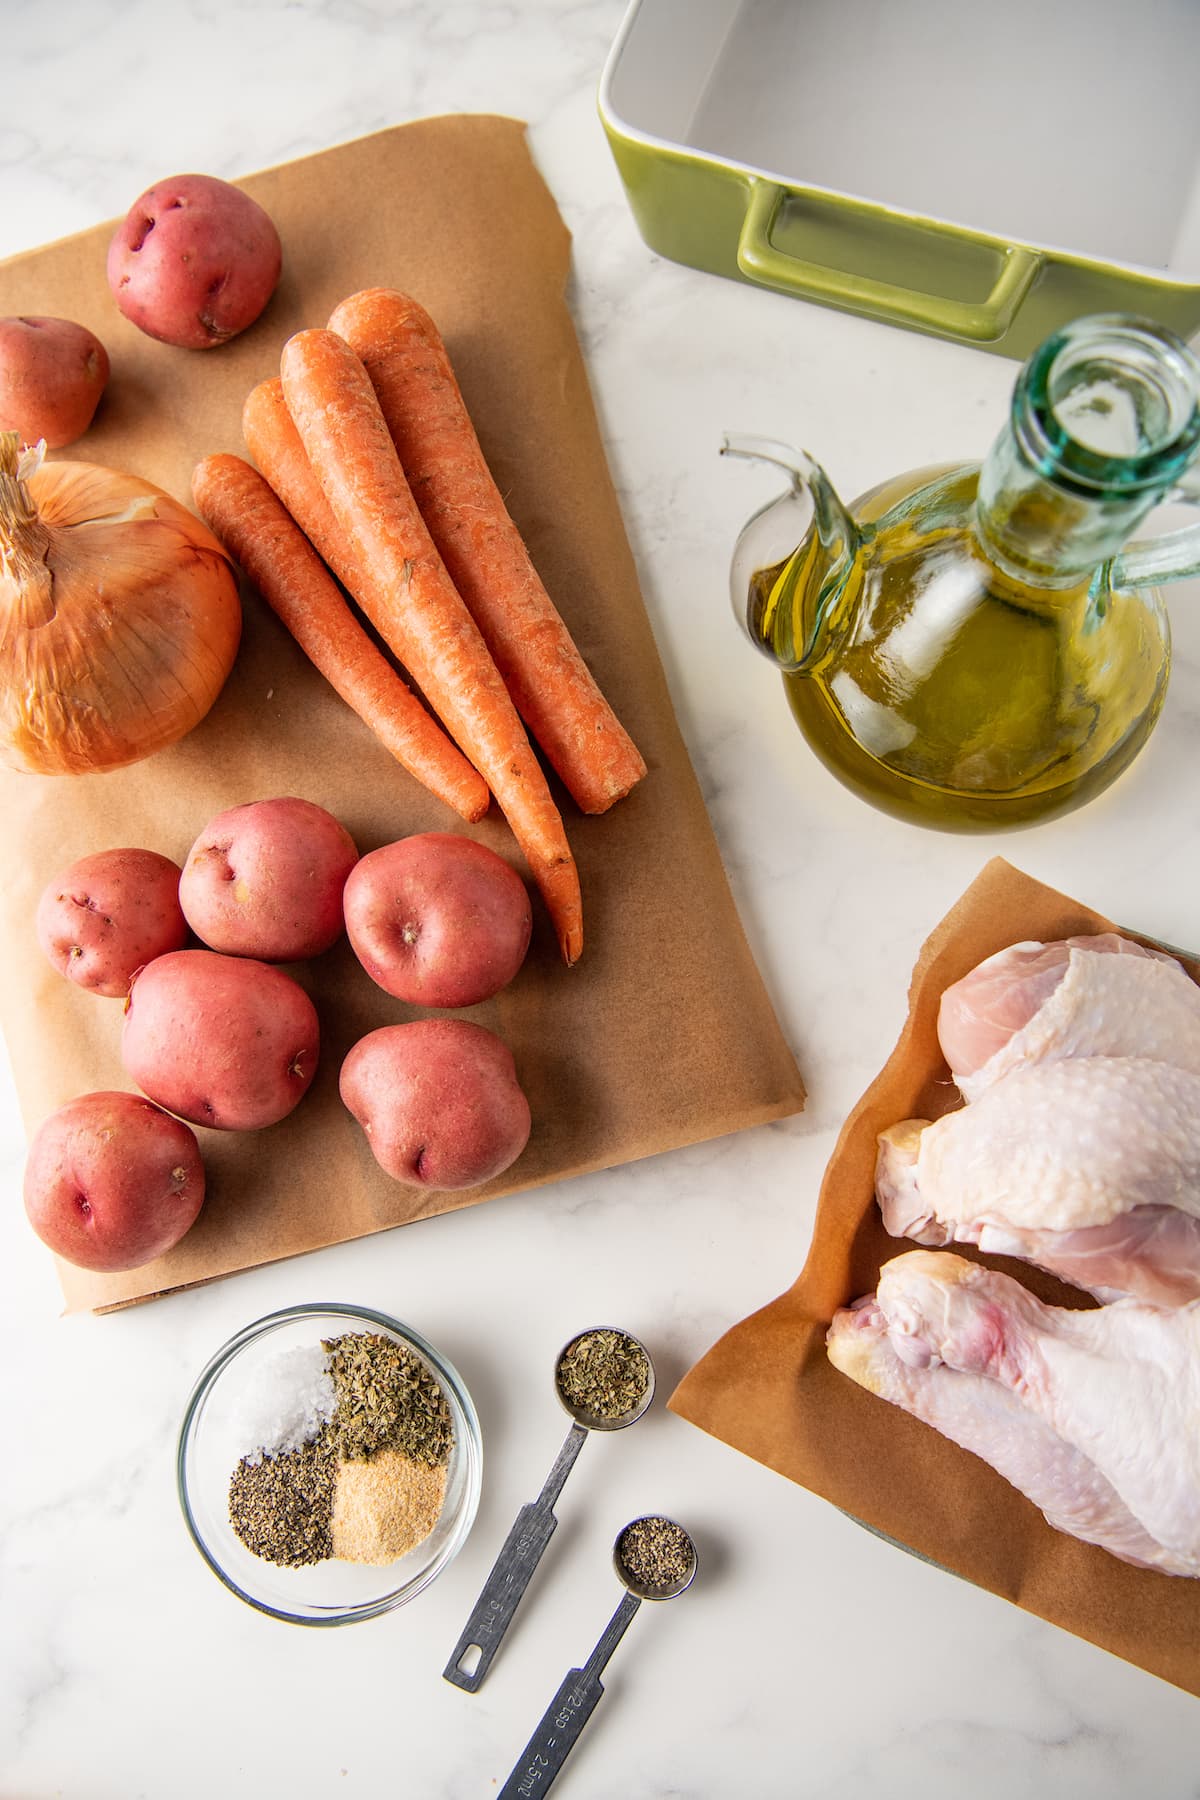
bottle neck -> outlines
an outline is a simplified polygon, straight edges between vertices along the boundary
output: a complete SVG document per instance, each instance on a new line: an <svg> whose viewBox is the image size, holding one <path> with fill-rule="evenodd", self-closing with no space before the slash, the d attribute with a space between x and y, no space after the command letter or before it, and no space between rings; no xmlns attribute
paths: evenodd
<svg viewBox="0 0 1200 1800"><path fill-rule="evenodd" d="M1073 588L1087 580L1126 543L1156 501L1143 495L1113 503L1072 492L1033 467L1011 426L1006 426L994 443L980 471L976 510L977 533L988 556L1009 576L1028 585L1057 589Z"/></svg>
<svg viewBox="0 0 1200 1800"><path fill-rule="evenodd" d="M1120 551L1150 511L1168 494L1200 452L1200 374L1194 357L1180 341L1145 321L1109 316L1078 321L1046 341L1023 368L1014 391L1011 415L980 469L976 527L984 549L1004 572L1028 585L1056 589L1079 586Z"/></svg>

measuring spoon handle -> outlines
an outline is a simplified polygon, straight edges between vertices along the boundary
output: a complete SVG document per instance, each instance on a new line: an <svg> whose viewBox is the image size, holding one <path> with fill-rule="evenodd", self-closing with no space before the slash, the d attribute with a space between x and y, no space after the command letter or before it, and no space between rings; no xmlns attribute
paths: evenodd
<svg viewBox="0 0 1200 1800"><path fill-rule="evenodd" d="M588 1433L578 1423L572 1427L537 1500L521 1508L443 1673L446 1680L472 1694L478 1690L557 1524L553 1505ZM479 1650L479 1658L469 1670L459 1666L472 1648Z"/></svg>
<svg viewBox="0 0 1200 1800"><path fill-rule="evenodd" d="M626 1593L585 1667L569 1671L500 1792L497 1800L529 1800L546 1792L555 1780L604 1692L599 1675L640 1605L638 1597Z"/></svg>

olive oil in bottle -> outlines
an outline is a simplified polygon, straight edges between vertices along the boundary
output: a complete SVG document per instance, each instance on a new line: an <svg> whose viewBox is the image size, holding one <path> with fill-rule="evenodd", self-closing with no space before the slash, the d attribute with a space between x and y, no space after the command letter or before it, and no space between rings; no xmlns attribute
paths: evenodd
<svg viewBox="0 0 1200 1800"><path fill-rule="evenodd" d="M1200 526L1139 544L1128 539L1164 497L1200 500L1200 361L1174 334L1145 320L1106 314L1076 321L1045 341L1019 372L1009 418L983 462L914 472L888 482L846 509L819 464L784 445L754 438L726 438L725 450L784 468L791 488L752 518L739 536L731 576L736 603L754 643L780 666L793 714L810 745L840 779L880 808L928 825L951 829L990 829L1032 823L1076 807L1100 792L1131 762L1150 735L1162 706L1170 663L1170 631L1157 584L1200 572Z"/></svg>
<svg viewBox="0 0 1200 1800"><path fill-rule="evenodd" d="M947 829L994 829L1033 822L1077 806L1101 790L1131 761L1154 726L1166 688L1165 618L1155 593L1112 591L1106 571L1060 588L1033 587L991 563L973 527L980 472L971 466L934 476L902 477L876 490L854 509L859 543L844 581L830 594L811 545L752 579L751 612L789 641L819 648L783 680L794 716L813 749L837 776L885 811Z"/></svg>

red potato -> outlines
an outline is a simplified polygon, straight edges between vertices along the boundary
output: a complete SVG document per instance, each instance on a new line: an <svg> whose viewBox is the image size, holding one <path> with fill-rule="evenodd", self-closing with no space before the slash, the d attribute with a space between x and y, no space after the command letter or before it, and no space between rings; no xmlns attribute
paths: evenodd
<svg viewBox="0 0 1200 1800"><path fill-rule="evenodd" d="M107 257L107 279L120 312L147 335L177 347L203 350L223 343L251 325L263 311L279 280L282 257L279 236L267 212L240 189L219 178L189 173L160 181L138 198L112 238Z"/></svg>
<svg viewBox="0 0 1200 1800"><path fill-rule="evenodd" d="M190 1122L221 1130L252 1130L271 1125L289 1114L307 1092L317 1069L320 1026L311 1000L290 976L262 962L223 956L207 950L182 950L158 958L136 974L127 1000L121 1050L123 1064L134 1081L156 1103Z"/></svg>
<svg viewBox="0 0 1200 1800"><path fill-rule="evenodd" d="M49 316L29 315L0 318L0 430L16 432L24 444L31 445L43 438L50 449L70 445L87 431L110 376L110 363L105 347L89 329L73 321Z"/></svg>
<svg viewBox="0 0 1200 1800"><path fill-rule="evenodd" d="M516 976L528 950L532 924L530 897L519 875L504 859L483 844L457 834L425 833L399 840L361 858L347 882L344 897L345 923L353 950L368 973L386 992L411 1004L439 1008L468 1006L494 996Z"/></svg>
<svg viewBox="0 0 1200 1800"><path fill-rule="evenodd" d="M379 1028L354 1045L341 1065L340 1092L344 1103L363 1128L375 1158L388 1175L408 1186L438 1190L475 1187L508 1169L525 1148L531 1128L530 1106L518 1082L511 1050L494 1034L470 1021L430 1019Z"/></svg>
<svg viewBox="0 0 1200 1800"><path fill-rule="evenodd" d="M344 927L342 897L346 880L359 858L355 843L343 826L326 810L301 798L276 798L228 809L212 819L193 845L186 860L179 889L183 913L198 937L215 951L273 962L295 961L322 953L340 937Z"/></svg>
<svg viewBox="0 0 1200 1800"><path fill-rule="evenodd" d="M32 1140L24 1177L24 1202L31 1225L43 1242L58 1255L81 1268L108 1272L139 1268L172 1248L192 1226L201 1208L205 1190L204 1168L195 1135L188 1127L138 1095L105 1091L87 1094L68 1103L44 1121Z"/></svg>
<svg viewBox="0 0 1200 1800"><path fill-rule="evenodd" d="M56 876L42 892L34 920L39 945L57 971L80 987L103 996L123 997L136 970L156 957L183 947L189 932L179 901L180 868L166 857L145 849L119 848L87 855Z"/></svg>

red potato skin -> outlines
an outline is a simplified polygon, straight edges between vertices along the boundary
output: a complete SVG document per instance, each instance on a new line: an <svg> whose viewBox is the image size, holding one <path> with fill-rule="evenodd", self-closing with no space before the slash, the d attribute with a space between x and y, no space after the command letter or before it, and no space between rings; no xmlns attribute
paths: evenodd
<svg viewBox="0 0 1200 1800"><path fill-rule="evenodd" d="M27 446L44 438L48 448L61 448L74 442L87 431L109 379L110 363L104 345L89 329L73 321L50 316L30 315L0 318L0 430L16 432Z"/></svg>
<svg viewBox="0 0 1200 1800"><path fill-rule="evenodd" d="M281 970L258 961L223 956L207 950L182 950L158 958L135 975L126 1005L121 1052L126 1071L153 1102L193 1123L220 1130L255 1130L274 1124L291 1112L311 1086L319 1058L319 1026L315 1007L299 985Z"/></svg>
<svg viewBox="0 0 1200 1800"><path fill-rule="evenodd" d="M184 915L198 937L214 951L272 962L290 962L318 955L332 946L344 929L342 901L346 879L358 860L358 850L349 833L329 812L308 800L286 797L249 803L217 814L198 837L185 862L179 892Z"/></svg>
<svg viewBox="0 0 1200 1800"><path fill-rule="evenodd" d="M189 930L179 902L180 869L173 861L153 851L135 848L118 848L83 857L55 877L43 891L34 917L38 944L56 971L85 990L107 997L125 997L135 971L152 959L183 947Z"/></svg>
<svg viewBox="0 0 1200 1800"><path fill-rule="evenodd" d="M524 1150L531 1130L530 1107L517 1079L511 1050L492 1032L469 1021L430 1019L379 1028L356 1043L343 1062L339 1083L342 1100L364 1130L376 1160L389 1176L410 1187L443 1191L474 1187L504 1172Z"/></svg>
<svg viewBox="0 0 1200 1800"><path fill-rule="evenodd" d="M32 1140L24 1177L24 1203L33 1230L52 1251L78 1267L111 1273L140 1267L170 1250L193 1225L203 1203L206 1177L194 1132L140 1096L105 1090L74 1099L44 1121Z"/></svg>
<svg viewBox="0 0 1200 1800"><path fill-rule="evenodd" d="M388 993L413 1005L444 1009L468 1006L492 997L516 977L528 950L532 926L530 897L519 875L505 860L483 844L454 833L424 833L400 840L362 857L347 881L344 896L346 926L354 953L373 980Z"/></svg>
<svg viewBox="0 0 1200 1800"><path fill-rule="evenodd" d="M107 280L118 308L127 319L150 337L181 348L206 349L222 344L251 325L265 308L280 278L282 253L277 230L264 209L238 188L216 177L189 173L160 181L140 196L111 239L107 260Z"/></svg>

